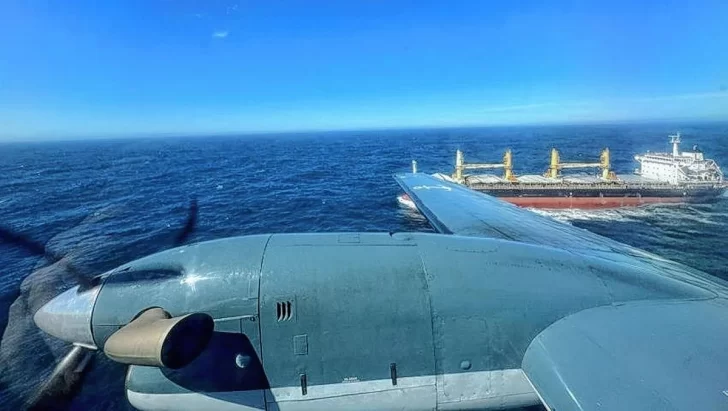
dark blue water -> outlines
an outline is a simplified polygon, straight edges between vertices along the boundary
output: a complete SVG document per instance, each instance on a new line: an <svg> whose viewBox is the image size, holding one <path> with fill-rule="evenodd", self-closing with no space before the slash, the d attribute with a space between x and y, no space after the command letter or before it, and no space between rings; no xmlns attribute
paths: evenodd
<svg viewBox="0 0 728 411"><path fill-rule="evenodd" d="M394 197L400 192L390 174L409 170L411 160L417 158L421 172L452 172L455 149L462 149L470 160L499 161L505 148L513 148L515 173L541 173L547 166L549 148L558 146L564 160L596 160L602 147L609 146L617 173L630 173L636 166L632 159L635 153L668 149L667 135L680 129L686 145L699 144L707 156L728 165L728 124L637 125L467 129L323 133L259 136L137 139L133 140L0 144L0 222L48 243L48 247L91 272L101 272L122 263L168 246L185 217L189 197L197 196L200 206L199 225L192 242L225 236L277 232L346 231L430 231L424 219L412 217L398 207ZM0 406L16 406L28 396L68 347L42 335L33 325L29 315L41 304L74 282L61 268L52 267L16 248L0 247L0 330L5 330L0 348ZM556 218L695 267L728 279L728 197L709 205L654 206L625 210L548 212ZM73 409L128 409L123 392L123 368L98 355L81 393L70 403Z"/></svg>

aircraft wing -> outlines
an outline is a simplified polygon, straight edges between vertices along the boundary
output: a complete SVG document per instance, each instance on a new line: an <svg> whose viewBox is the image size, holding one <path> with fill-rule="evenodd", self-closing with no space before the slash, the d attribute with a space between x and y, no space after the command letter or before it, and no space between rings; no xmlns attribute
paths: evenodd
<svg viewBox="0 0 728 411"><path fill-rule="evenodd" d="M678 277L682 280L693 283L697 282L705 284L700 278L709 278L708 282L713 283L713 278L706 274L658 256L574 226L540 215L485 194L470 189L462 185L438 179L423 173L395 174L395 179L434 228L440 233L501 239L556 248L571 252L610 260L632 265L646 265L648 269L657 269L664 275Z"/></svg>
<svg viewBox="0 0 728 411"><path fill-rule="evenodd" d="M589 250L612 251L616 247L621 249L624 245L584 230L574 227L528 211L488 195L477 192L461 185L441 180L423 173L395 175L396 180L435 229L440 233L503 239L573 250Z"/></svg>
<svg viewBox="0 0 728 411"><path fill-rule="evenodd" d="M441 233L502 239L562 249L589 259L599 258L669 278L689 283L715 292L715 298L681 301L636 301L603 306L577 312L553 323L532 340L522 362L522 369L545 405L553 410L651 410L728 409L728 351L724 347L728 337L728 302L725 282L693 269L638 249L526 210L460 185L422 174L398 174L395 178L433 227Z"/></svg>

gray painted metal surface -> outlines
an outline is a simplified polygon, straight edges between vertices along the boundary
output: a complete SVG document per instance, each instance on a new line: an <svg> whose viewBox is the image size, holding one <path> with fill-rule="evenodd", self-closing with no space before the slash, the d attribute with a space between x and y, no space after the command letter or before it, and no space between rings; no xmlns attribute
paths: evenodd
<svg viewBox="0 0 728 411"><path fill-rule="evenodd" d="M406 174L395 178L439 232L512 239L532 244L547 244L575 255L580 262L569 262L553 253L535 259L564 275L573 269L577 276L545 285L543 295L558 304L577 304L580 296L592 305L596 300L587 295L599 289L599 284L583 283L590 277L605 286L609 297L591 309L574 309L571 315L554 307L540 307L525 315L532 318L544 315L566 316L537 335L527 350L522 366L544 402L553 409L728 409L728 374L725 370L728 359L723 348L728 340L728 309L725 282L690 268L645 252L519 209L483 194L420 174ZM525 294L540 278L534 275L526 285L512 284L494 296L506 296L518 289L516 298L504 298L496 305L511 315L515 309L508 306L518 301L531 305L540 301L539 296ZM513 254L504 262L522 266L524 258ZM676 292L658 296L660 287L667 287ZM558 288L575 287L560 294ZM499 318L490 314L490 321ZM648 289L658 294L649 295Z"/></svg>
<svg viewBox="0 0 728 411"><path fill-rule="evenodd" d="M220 319L258 314L259 276L265 246L270 236L262 235L211 241L168 250L124 265L117 269L107 278L97 299L92 322L96 344L101 348L107 337L121 326L130 322L136 314L149 307L162 307L174 317L194 312L204 312L216 319ZM137 270L178 270L179 276L148 279L146 273L137 279L134 274Z"/></svg>
<svg viewBox="0 0 728 411"><path fill-rule="evenodd" d="M273 235L266 251L261 278L261 333L265 346L263 360L272 387L300 385L300 374L306 374L308 384L313 385L387 379L391 376L390 364L396 364L397 377L434 375L434 365L429 298L422 265L414 241L378 234L350 234L314 235ZM276 305L290 303L294 312L289 318L278 319ZM297 353L293 344L297 337L307 340L307 350Z"/></svg>
<svg viewBox="0 0 728 411"><path fill-rule="evenodd" d="M130 402L142 409L236 409L301 410L324 409L498 409L538 403L535 390L551 406L568 409L578 406L591 410L607 404L613 409L639 409L664 403L683 410L694 397L712 394L726 380L716 365L726 363L718 348L726 339L726 285L698 271L532 213L450 183L419 174L397 176L399 182L438 231L452 235L417 233L376 234L368 233L284 234L229 238L169 250L129 263L109 273L99 291L91 320L93 341L101 348L108 337L146 308L161 307L175 317L196 312L209 314L216 322L209 346L189 365L178 370L131 365L125 382ZM713 397L695 403L710 406L720 403ZM163 274L149 277L157 269Z"/></svg>
<svg viewBox="0 0 728 411"><path fill-rule="evenodd" d="M553 410L728 410L728 351L725 344L728 340L728 302L724 299L676 302L642 302L605 306L583 311L558 321L538 335L527 350L522 366L534 386Z"/></svg>
<svg viewBox="0 0 728 411"><path fill-rule="evenodd" d="M155 368L131 367L126 388L138 394L180 394L197 392L212 398L239 390L259 391L259 397L240 396L246 407L256 407L263 395L269 407L285 408L297 402L340 397L370 397L372 388L396 390L403 399L414 393L430 393L440 409L455 409L493 404L493 398L515 398L516 392L494 389L491 380L501 370L519 370L532 339L559 319L586 309L628 301L714 298L715 293L698 286L662 277L653 271L598 258L589 258L553 248L493 239L418 233L386 234L340 233L271 235L263 254L260 275L260 334L254 324L239 319L218 321L217 346L191 365L191 369L176 374ZM238 371L233 361L239 352L262 364L253 371ZM216 377L227 382L205 385L195 381L208 373L213 363ZM243 350L245 337L260 335L261 344L253 342ZM391 383L391 364L396 364L399 387ZM307 392L301 388L301 376L306 375ZM232 336L242 330L242 324L252 325L245 333ZM463 392L464 385L481 388ZM515 382L506 388L516 390Z"/></svg>

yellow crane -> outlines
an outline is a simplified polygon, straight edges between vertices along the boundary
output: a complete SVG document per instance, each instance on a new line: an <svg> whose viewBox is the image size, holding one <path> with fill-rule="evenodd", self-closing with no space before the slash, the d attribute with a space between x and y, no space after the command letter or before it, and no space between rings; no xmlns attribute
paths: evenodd
<svg viewBox="0 0 728 411"><path fill-rule="evenodd" d="M516 181L516 177L513 173L512 160L512 153L510 149L507 149L504 154L502 163L465 163L463 154L461 150L456 150L455 172L452 178L461 183L464 181L464 170L483 169L491 169L502 168L504 169L503 178L509 181Z"/></svg>
<svg viewBox="0 0 728 411"><path fill-rule="evenodd" d="M559 153L556 148L552 148L550 165L544 176L550 178L559 178L561 169L584 168L588 168L593 167L601 169L601 177L606 180L614 180L617 176L610 169L610 152L608 148L605 148L601 153L599 162L591 163L582 163L578 162L564 163L561 162Z"/></svg>

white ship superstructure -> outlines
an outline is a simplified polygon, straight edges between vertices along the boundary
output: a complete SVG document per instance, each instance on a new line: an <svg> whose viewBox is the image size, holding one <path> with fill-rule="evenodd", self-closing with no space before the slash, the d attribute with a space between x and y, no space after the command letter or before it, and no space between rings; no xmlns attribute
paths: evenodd
<svg viewBox="0 0 728 411"><path fill-rule="evenodd" d="M719 184L723 183L723 173L713 159L705 159L703 154L695 145L691 151L680 152L679 147L680 141L680 132L675 135L670 136L673 148L672 153L649 153L635 156L635 160L640 163L640 168L635 173L647 178L677 185L687 183L694 184L698 183Z"/></svg>

